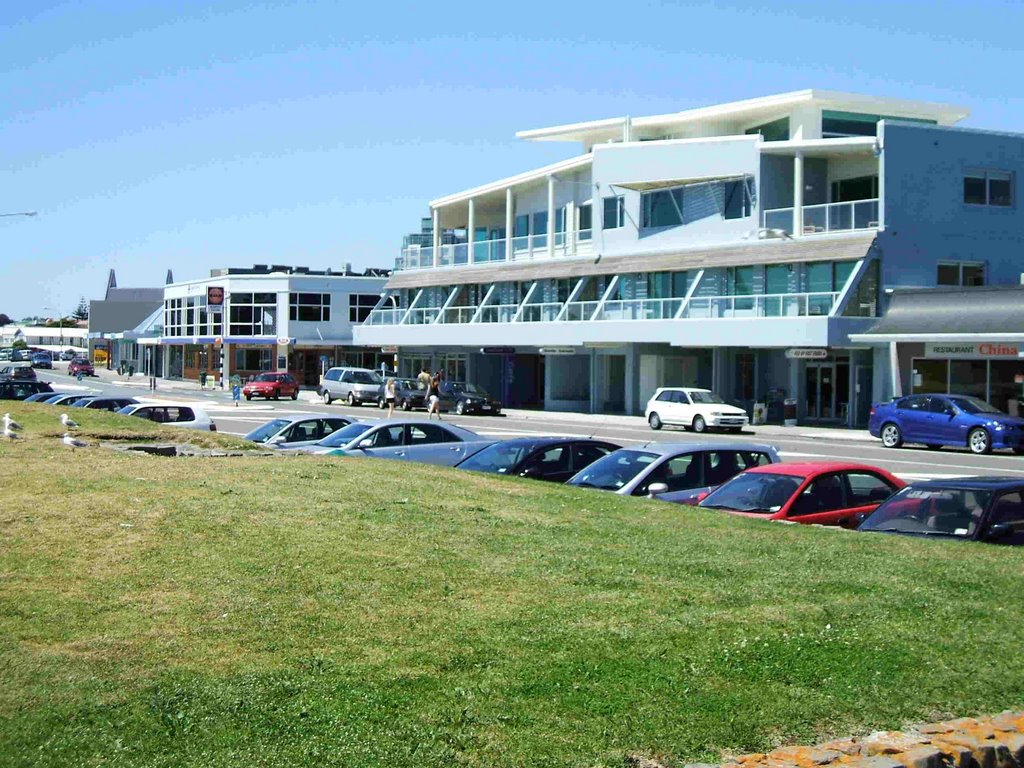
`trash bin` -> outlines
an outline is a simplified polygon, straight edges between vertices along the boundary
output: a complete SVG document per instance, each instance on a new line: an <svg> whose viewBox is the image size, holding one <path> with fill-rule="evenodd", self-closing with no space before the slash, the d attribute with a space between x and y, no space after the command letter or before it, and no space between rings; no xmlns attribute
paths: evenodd
<svg viewBox="0 0 1024 768"><path fill-rule="evenodd" d="M206 388L207 377L208 375L206 371L201 371L199 375L200 385L202 389Z"/></svg>
<svg viewBox="0 0 1024 768"><path fill-rule="evenodd" d="M783 420L784 426L797 426L797 404L798 402L796 398L786 398L784 401L783 414L784 422Z"/></svg>
<svg viewBox="0 0 1024 768"><path fill-rule="evenodd" d="M751 421L751 425L763 425L767 423L767 407L766 403L758 402L754 402Z"/></svg>

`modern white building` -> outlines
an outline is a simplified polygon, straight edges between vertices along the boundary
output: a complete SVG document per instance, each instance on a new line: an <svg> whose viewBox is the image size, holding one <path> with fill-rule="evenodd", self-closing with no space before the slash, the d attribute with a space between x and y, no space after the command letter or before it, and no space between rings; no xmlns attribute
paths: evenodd
<svg viewBox="0 0 1024 768"><path fill-rule="evenodd" d="M983 282L1015 282L1023 231L1015 190L1023 137L952 128L969 113L960 107L817 90L807 90L668 114L607 119L520 132L523 140L576 142L582 152L560 162L432 200L433 245L404 247L382 299L355 335L356 344L399 347L407 370L426 364L475 381L500 394L508 404L599 412L639 412L655 387L672 384L707 385L747 407L760 400L780 419L784 399L796 399L802 419L864 424L872 398L892 391L888 350L850 338L871 328L884 308L886 287L930 287L965 271L948 265L983 265ZM979 205L977 184L989 191Z"/></svg>
<svg viewBox="0 0 1024 768"><path fill-rule="evenodd" d="M370 269L359 275L347 267L339 271L272 265L259 265L243 269L233 268L213 270L210 277L165 286L162 335L146 341L160 345L163 377L197 379L203 371L218 381L237 373L243 377L268 370L290 370L302 384L315 385L325 366L344 363L377 367L383 359L390 365L393 357L353 347L352 328L365 320L379 300L389 272Z"/></svg>
<svg viewBox="0 0 1024 768"><path fill-rule="evenodd" d="M48 351L56 355L66 350L73 350L84 355L87 351L88 341L88 329L84 327L58 327L11 324L0 327L0 347L11 347L15 341L24 341L29 348Z"/></svg>

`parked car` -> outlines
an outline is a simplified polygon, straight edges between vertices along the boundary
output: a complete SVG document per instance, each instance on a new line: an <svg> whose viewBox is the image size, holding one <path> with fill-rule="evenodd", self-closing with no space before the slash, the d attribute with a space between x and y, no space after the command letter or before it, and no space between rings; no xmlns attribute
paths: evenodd
<svg viewBox="0 0 1024 768"><path fill-rule="evenodd" d="M254 396L277 400L283 397L289 397L293 400L297 400L300 389L298 381L289 372L266 372L257 375L243 386L242 393L247 400L251 400Z"/></svg>
<svg viewBox="0 0 1024 768"><path fill-rule="evenodd" d="M963 395L917 394L871 405L868 429L872 436L881 438L883 446L890 448L900 448L905 442L922 443L935 450L945 446L967 447L974 454L989 454L994 448L1009 449L1018 454L1024 454L1024 419L1010 416L978 398Z"/></svg>
<svg viewBox="0 0 1024 768"><path fill-rule="evenodd" d="M53 393L50 384L46 382L34 381L28 381L10 380L8 381L0 381L0 400L24 400L29 397L39 393Z"/></svg>
<svg viewBox="0 0 1024 768"><path fill-rule="evenodd" d="M860 523L859 531L917 536L934 536L963 540L985 541L1011 545L1024 545L1024 481L1020 478L996 477L967 477L954 479L934 480L912 483L881 504Z"/></svg>
<svg viewBox="0 0 1024 768"><path fill-rule="evenodd" d="M24 402L44 402L50 399L67 393L58 392L58 393L53 392L48 384L46 389L38 391L31 395L25 398Z"/></svg>
<svg viewBox="0 0 1024 768"><path fill-rule="evenodd" d="M775 447L766 444L717 442L693 443L653 443L634 448L622 448L596 461L567 481L570 485L608 490L622 495L643 496L655 496L661 500L683 503L697 501L697 495L723 483L748 468L777 463L781 460Z"/></svg>
<svg viewBox="0 0 1024 768"><path fill-rule="evenodd" d="M75 359L78 353L70 349L62 351L60 355L60 360L65 361L71 361Z"/></svg>
<svg viewBox="0 0 1024 768"><path fill-rule="evenodd" d="M48 352L36 352L31 355L30 362L33 368L49 369L53 369L52 355Z"/></svg>
<svg viewBox="0 0 1024 768"><path fill-rule="evenodd" d="M69 362L68 371L68 375L76 376L80 373L85 376L95 376L95 370L91 362L85 358L78 357Z"/></svg>
<svg viewBox="0 0 1024 768"><path fill-rule="evenodd" d="M325 374L318 389L318 394L322 397L325 404L329 404L334 400L345 400L350 407L366 403L377 403L383 394L383 380L377 372L368 369L348 367L336 367L328 370Z"/></svg>
<svg viewBox="0 0 1024 768"><path fill-rule="evenodd" d="M216 425L203 409L190 404L132 404L119 409L116 413L147 419L154 422L171 426L188 428L206 431L217 431Z"/></svg>
<svg viewBox="0 0 1024 768"><path fill-rule="evenodd" d="M500 414L502 405L500 401L492 397L482 388L474 384L466 382L448 382L443 390L441 399L449 401L448 409L459 415L475 413L496 415Z"/></svg>
<svg viewBox="0 0 1024 768"><path fill-rule="evenodd" d="M98 397L84 398L72 404L71 407L79 407L97 410L103 410L115 412L129 405L138 404L139 401L131 397Z"/></svg>
<svg viewBox="0 0 1024 768"><path fill-rule="evenodd" d="M338 416L328 416L306 413L308 414L297 414L273 419L246 434L244 439L263 444L271 447L287 443L291 447L314 444L352 422L351 419Z"/></svg>
<svg viewBox="0 0 1024 768"><path fill-rule="evenodd" d="M896 491L906 486L905 482L883 469L868 465L844 462L803 462L754 467L738 475L708 494L698 505L703 508L718 509L745 516L810 524L835 525L852 528L858 524L860 516L873 510Z"/></svg>
<svg viewBox="0 0 1024 768"><path fill-rule="evenodd" d="M55 405L59 405L67 407L72 405L81 400L94 399L96 395L81 393L57 393L52 397L44 401L46 404Z"/></svg>
<svg viewBox="0 0 1024 768"><path fill-rule="evenodd" d="M414 409L426 409L426 387L416 379L396 378L396 400L395 407L407 411ZM378 407L383 409L387 407L382 389L378 397Z"/></svg>
<svg viewBox="0 0 1024 768"><path fill-rule="evenodd" d="M279 450L293 450L306 453L321 453L347 445L357 437L365 433L377 425L373 422L367 422L355 421L337 430L318 442L311 445L301 441L294 444L290 443L283 443L273 446Z"/></svg>
<svg viewBox="0 0 1024 768"><path fill-rule="evenodd" d="M0 380L34 381L38 378L30 362L12 362L0 368Z"/></svg>
<svg viewBox="0 0 1024 768"><path fill-rule="evenodd" d="M598 460L621 448L613 443L587 438L554 436L550 437L520 437L493 443L454 465L459 469L535 479L563 483L576 474Z"/></svg>
<svg viewBox="0 0 1024 768"><path fill-rule="evenodd" d="M474 432L452 424L412 421L405 422L392 420L377 424L341 446L316 450L316 453L324 455L348 455L404 459L408 448L430 444L445 444L443 450L458 453L451 444L484 441L483 437Z"/></svg>
<svg viewBox="0 0 1024 768"><path fill-rule="evenodd" d="M722 397L708 389L684 387L664 387L657 389L646 405L645 416L651 428L657 431L664 426L679 426L700 433L710 429L722 429L739 433L748 423L748 416L743 409L727 404Z"/></svg>

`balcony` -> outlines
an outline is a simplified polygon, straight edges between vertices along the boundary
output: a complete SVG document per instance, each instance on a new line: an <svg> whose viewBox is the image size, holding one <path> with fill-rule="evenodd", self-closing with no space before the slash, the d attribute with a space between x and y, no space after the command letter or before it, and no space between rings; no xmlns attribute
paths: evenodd
<svg viewBox="0 0 1024 768"><path fill-rule="evenodd" d="M511 238L511 258L509 258L509 241L503 238L492 240L474 242L471 249L469 243L445 244L440 247L437 263L434 263L434 247L406 246L395 262L395 272L402 271L465 266L471 264L517 262L588 255L591 250L593 233L591 229L572 232L554 232L553 247L549 250L547 233Z"/></svg>
<svg viewBox="0 0 1024 768"><path fill-rule="evenodd" d="M797 235L806 236L829 233L876 229L879 223L879 200L875 198L855 201L803 206L802 231ZM793 235L794 207L764 210L762 226L769 229L779 229Z"/></svg>
<svg viewBox="0 0 1024 768"><path fill-rule="evenodd" d="M816 292L812 293L695 297L691 298L683 310L681 317L689 319L700 318L795 317L828 315L840 296L839 292Z"/></svg>

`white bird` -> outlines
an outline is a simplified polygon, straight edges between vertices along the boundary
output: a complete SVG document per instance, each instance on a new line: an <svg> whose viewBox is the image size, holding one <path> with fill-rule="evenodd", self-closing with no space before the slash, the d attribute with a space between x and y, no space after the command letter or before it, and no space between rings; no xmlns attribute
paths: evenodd
<svg viewBox="0 0 1024 768"><path fill-rule="evenodd" d="M69 418L66 413L62 413L60 417L61 424L70 429L74 429L79 427L78 423Z"/></svg>
<svg viewBox="0 0 1024 768"><path fill-rule="evenodd" d="M88 447L89 444L76 438L72 437L70 433L65 433L62 441L64 445L71 447L73 451L77 448L83 448Z"/></svg>
<svg viewBox="0 0 1024 768"><path fill-rule="evenodd" d="M18 430L22 430L23 428L19 423L13 420L8 412L4 414L3 421L4 429L5 431L12 430L16 431Z"/></svg>
<svg viewBox="0 0 1024 768"><path fill-rule="evenodd" d="M19 435L9 427L5 426L2 434L4 438L12 440L19 440L23 438Z"/></svg>

